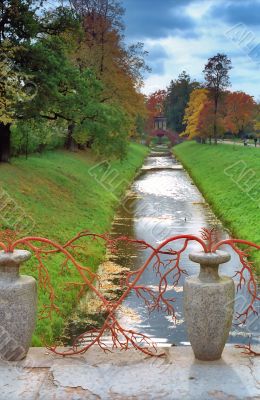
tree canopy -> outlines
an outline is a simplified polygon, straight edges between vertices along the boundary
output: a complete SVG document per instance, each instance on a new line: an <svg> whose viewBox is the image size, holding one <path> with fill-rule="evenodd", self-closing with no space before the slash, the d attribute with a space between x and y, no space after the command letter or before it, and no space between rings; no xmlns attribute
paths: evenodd
<svg viewBox="0 0 260 400"><path fill-rule="evenodd" d="M255 101L254 101L253 97L243 92L235 92L226 94L225 105L225 111L224 122L226 130L230 132L235 135L239 133L244 133L247 128L251 126L253 129L253 121L257 110Z"/></svg>
<svg viewBox="0 0 260 400"><path fill-rule="evenodd" d="M184 70L176 80L172 80L169 87L168 86L164 107L165 115L167 118L168 126L173 130L181 134L185 129L185 125L184 120L185 110L189 101L190 95L192 91L200 87L199 83L195 81L192 81L190 76Z"/></svg>
<svg viewBox="0 0 260 400"><path fill-rule="evenodd" d="M218 113L219 109L219 105L221 98L222 93L231 85L229 76L229 72L232 68L232 64L230 59L224 54L218 53L218 54L210 58L205 66L204 71L203 70L207 89L209 87L214 103L214 111L213 132L214 140L217 145L217 137L218 133L217 128L217 122L219 118Z"/></svg>
<svg viewBox="0 0 260 400"><path fill-rule="evenodd" d="M80 145L92 147L94 151L105 154L123 156L127 145L127 139L136 131L137 121L145 115L145 100L140 91L142 83L142 73L147 69L144 59L146 54L141 43L128 46L124 45L122 16L124 11L120 2L113 0L98 0L72 1L67 5L45 8L42 1L24 0L2 1L0 32L0 61L1 65L0 88L0 161L8 161L10 157L11 136L23 131L23 125L35 127L35 122L46 124L46 133L53 123L53 129L57 130L57 124L63 127L64 143L70 148Z"/></svg>

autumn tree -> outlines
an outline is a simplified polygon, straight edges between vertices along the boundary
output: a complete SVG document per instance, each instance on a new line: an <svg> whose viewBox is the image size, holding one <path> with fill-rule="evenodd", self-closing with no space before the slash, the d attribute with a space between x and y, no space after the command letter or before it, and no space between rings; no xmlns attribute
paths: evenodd
<svg viewBox="0 0 260 400"><path fill-rule="evenodd" d="M222 108L221 106L217 121L215 122L214 102L211 95L209 90L204 88L205 89L195 89L191 94L189 102L187 107L185 111L184 122L186 124L186 128L182 135L183 136L188 136L188 139L200 138L204 142L208 137L210 140L214 132L214 127L215 123L217 124L218 132L223 133L223 121Z"/></svg>
<svg viewBox="0 0 260 400"><path fill-rule="evenodd" d="M103 83L104 89L102 101L106 103L114 103L120 105L126 112L129 118L130 125L129 130L130 133L135 130L138 116L145 117L145 102L140 90L142 83L143 72L148 69L144 60L146 53L143 49L143 43L138 43L128 46L126 46L123 40L124 25L122 21L122 17L124 10L119 1L111 0L74 0L70 2L81 19L82 27L82 33L81 37L76 37L74 50L71 54L72 60L80 69L88 67L94 70L98 79Z"/></svg>
<svg viewBox="0 0 260 400"><path fill-rule="evenodd" d="M209 101L209 91L206 89L195 89L191 94L186 110L185 109L184 123L186 126L185 132L184 130L183 135L188 136L189 139L198 138L196 137L201 137L205 138L209 136L209 132L202 131L201 116L202 111L205 110L205 106Z"/></svg>
<svg viewBox="0 0 260 400"><path fill-rule="evenodd" d="M187 106L191 93L194 89L199 88L200 84L196 81L192 81L190 76L184 70L175 81L171 81L170 85L167 89L167 92L164 107L165 115L167 118L167 122L169 127L180 134L185 130L184 120L185 110Z"/></svg>
<svg viewBox="0 0 260 400"><path fill-rule="evenodd" d="M127 139L135 133L146 113L144 95L140 92L143 72L146 68L143 45L139 43L127 47L123 41L123 25L122 21L123 9L120 2L113 0L90 0L72 1L70 6L64 2L60 8L56 2L54 6L46 9L43 1L25 0L7 0L2 2L0 28L0 150L0 161L8 161L10 157L10 142L12 127L18 136L20 131L22 137L28 127L35 127L38 120L40 126L44 120L50 129L52 123L55 130L59 122L63 127L67 124L66 146L70 149L79 144L91 146L96 152L111 155L123 156L126 152ZM29 135L25 134L25 147L27 153Z"/></svg>
<svg viewBox="0 0 260 400"><path fill-rule="evenodd" d="M164 90L158 90L149 95L146 102L147 114L146 131L149 133L153 130L154 126L154 118L161 115L163 113L165 100L166 98L166 91Z"/></svg>
<svg viewBox="0 0 260 400"><path fill-rule="evenodd" d="M260 104L259 101L256 107L256 110L253 122L254 124L254 130L258 133L256 134L260 134Z"/></svg>
<svg viewBox="0 0 260 400"><path fill-rule="evenodd" d="M221 97L226 88L230 87L229 72L232 68L231 64L231 60L226 56L228 55L218 53L215 57L209 58L208 62L205 66L204 70L204 74L207 88L209 88L214 102L214 120L213 133L215 144L217 144L217 135L218 137L217 126L218 114Z"/></svg>
<svg viewBox="0 0 260 400"><path fill-rule="evenodd" d="M71 0L71 5L81 20L82 26L84 33L81 44L85 51L88 63L91 63L91 67L95 68L97 75L102 75L103 73L106 62L106 58L109 54L107 53L108 48L107 44L111 41L111 33L121 38L121 34L124 28L124 25L122 21L122 17L124 13L124 10L120 2L113 0ZM84 60L77 59L82 62L84 62Z"/></svg>
<svg viewBox="0 0 260 400"><path fill-rule="evenodd" d="M203 105L200 111L198 121L198 131L200 132L200 136L203 140L209 138L210 142L212 137L214 134L215 124L217 127L218 135L223 135L225 132L223 117L223 103L221 103L219 107L219 111L217 115L217 120L215 114L215 107L214 102L211 96L209 94L208 98Z"/></svg>
<svg viewBox="0 0 260 400"><path fill-rule="evenodd" d="M244 132L246 128L253 125L253 121L256 111L256 104L253 97L243 92L231 92L226 95L225 104L225 117L224 122L226 129L233 134L236 135Z"/></svg>

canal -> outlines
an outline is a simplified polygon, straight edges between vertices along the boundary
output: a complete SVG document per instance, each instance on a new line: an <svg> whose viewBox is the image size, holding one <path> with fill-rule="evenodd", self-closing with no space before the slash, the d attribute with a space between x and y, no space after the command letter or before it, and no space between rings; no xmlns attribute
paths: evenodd
<svg viewBox="0 0 260 400"><path fill-rule="evenodd" d="M112 229L112 237L126 236L145 241L156 247L167 237L183 234L192 234L198 235L203 227L209 228L216 227L219 240L228 237L228 232L216 217L187 173L169 153L163 152L151 153L146 160L141 172L132 185L118 210ZM123 326L148 335L160 346L189 345L183 314L183 276L176 287L169 286L168 296L177 298L174 304L177 318L174 322L166 313L158 312L149 313L142 300L137 297L135 293L131 293L125 301L118 316ZM141 250L122 243L116 255L111 256L112 261L133 271L141 266L152 252L148 249ZM248 343L250 337L252 343L259 342L259 320L252 316L246 326L239 327L234 324L229 338L229 343ZM201 250L196 243L192 243L182 258L182 267L186 269L189 275L198 274L199 269L197 265L191 262L188 257L189 252L196 250ZM143 275L140 282L151 288L156 292L158 288L158 278L152 268L148 268ZM233 251L231 261L220 268L220 273L230 276L234 275L240 264L237 256ZM247 299L246 293L242 291L237 294L236 308L237 312L243 308Z"/></svg>

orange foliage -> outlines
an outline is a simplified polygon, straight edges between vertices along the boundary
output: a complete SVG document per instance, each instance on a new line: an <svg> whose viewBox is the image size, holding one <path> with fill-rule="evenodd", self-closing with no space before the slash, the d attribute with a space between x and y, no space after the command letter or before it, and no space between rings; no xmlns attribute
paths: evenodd
<svg viewBox="0 0 260 400"><path fill-rule="evenodd" d="M214 135L215 110L214 100L212 98L208 98L203 105L198 118L198 129L201 137L205 138L210 137ZM218 135L223 134L225 129L224 130L223 115L223 108L221 102L219 105L219 111L217 115L216 125L217 127L217 131Z"/></svg>
<svg viewBox="0 0 260 400"><path fill-rule="evenodd" d="M228 93L226 97L225 104L225 113L224 124L226 129L234 134L237 134L241 132L250 125L253 121L257 106L252 96L249 95L243 92L236 92L232 93Z"/></svg>
<svg viewBox="0 0 260 400"><path fill-rule="evenodd" d="M149 131L153 130L154 124L154 118L163 114L164 103L166 98L166 91L164 90L158 90L150 95L147 100L146 106L148 114L148 118L146 126L146 130Z"/></svg>
<svg viewBox="0 0 260 400"><path fill-rule="evenodd" d="M70 32L70 42L73 38L75 43L72 43L70 57L73 63L78 66L81 71L88 67L94 70L97 77L103 84L103 94L100 102L118 104L126 113L131 127L134 131L137 115L146 116L145 100L144 96L140 91L142 84L141 75L138 66L142 60L142 54L140 58L123 45L122 41L122 37L119 30L115 29L111 21L104 15L99 14L93 10L85 14L81 34L72 38Z"/></svg>

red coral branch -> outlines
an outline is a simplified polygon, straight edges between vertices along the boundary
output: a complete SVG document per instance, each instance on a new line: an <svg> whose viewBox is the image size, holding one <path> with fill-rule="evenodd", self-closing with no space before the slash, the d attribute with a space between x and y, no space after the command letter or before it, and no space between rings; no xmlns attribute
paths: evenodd
<svg viewBox="0 0 260 400"><path fill-rule="evenodd" d="M58 307L54 303L55 296L53 287L50 280L49 274L47 270L42 262L41 258L41 254L49 254L53 253L60 252L74 265L86 286L94 292L100 299L106 305L106 300L100 292L93 283L95 279L99 279L98 278L97 274L93 273L90 268L82 266L81 264L77 262L73 256L63 246L56 243L48 239L39 237L25 237L27 238L20 239L16 241L9 247L9 251L13 252L14 248L22 244L30 248L34 253L39 263L38 269L39 275L39 280L40 284L43 284L43 288L46 289L49 294L50 305L45 306L45 311L48 310L47 316L49 316L52 311L58 311ZM54 247L54 251L41 248L31 244L35 242L43 244L47 244ZM42 274L45 274L43 279ZM88 278L86 275L87 272Z"/></svg>
<svg viewBox="0 0 260 400"><path fill-rule="evenodd" d="M87 231L81 232L63 245L54 242L48 239L39 237L28 237L16 240L14 233L8 232L1 236L0 247L7 252L13 252L16 247L23 245L33 251L38 262L38 273L39 285L49 293L49 304L44 306L42 312L43 317L51 317L53 311L58 312L58 308L55 304L55 293L48 270L44 265L43 258L49 255L59 253L63 254L65 259L61 267L61 272L71 264L78 272L83 282L70 282L67 286L80 287L79 295L83 294L84 290L88 288L94 293L101 302L101 306L105 311L104 324L100 327L91 329L76 338L71 347L64 351L55 346L48 347L54 353L62 355L72 355L85 353L92 345L97 345L106 352L111 350L104 340L104 335L108 333L112 343L112 349L117 348L124 350L132 347L146 354L160 356L164 354L158 354L155 345L150 338L143 334L122 327L117 319L117 311L132 290L144 303L150 312L158 310L162 310L175 318L174 304L175 298L168 299L166 294L169 289L169 282L174 288L178 285L181 277L188 273L181 265L181 257L192 240L200 244L205 253L216 251L221 245L230 245L238 255L242 265L242 269L235 274L239 277L238 289L245 285L251 297L250 305L237 317L245 322L250 312L257 313L254 305L255 301L260 299L257 295L257 287L251 263L247 262L247 254L241 250L237 248L236 244L244 244L259 249L258 245L242 240L228 239L215 244L217 238L214 230L202 229L202 239L192 235L180 235L166 239L156 248L142 240L138 240L122 237L113 240L106 234L94 234ZM81 265L69 251L84 247L75 243L82 238L105 241L111 252L115 252L117 244L121 242L126 242L141 250L151 250L151 254L143 265L136 270L127 274L121 285L125 288L122 295L115 301L108 301L99 289L99 276L92 272L91 268ZM159 279L158 292L140 283L141 277L148 268L152 268ZM178 250L167 248L172 242L185 241ZM162 255L170 257L165 261L160 260ZM245 349L253 352L251 346Z"/></svg>
<svg viewBox="0 0 260 400"><path fill-rule="evenodd" d="M235 345L235 348L241 349L245 350L241 353L244 354L251 356L260 356L260 352L258 352L252 349L252 346L250 342L249 345Z"/></svg>
<svg viewBox="0 0 260 400"><path fill-rule="evenodd" d="M0 242L0 247L1 247L3 251L8 252L8 249L6 245L2 242Z"/></svg>
<svg viewBox="0 0 260 400"><path fill-rule="evenodd" d="M139 333L133 332L123 328L122 327L118 328L119 324L116 318L116 312L119 307L132 290L135 291L135 288L138 288L138 283L144 272L149 266L154 257L157 259L157 255L161 253L166 254L172 254L172 251L163 252L163 248L170 243L177 240L185 240L184 245L180 251L180 254L186 249L189 241L194 240L201 244L205 252L206 249L206 244L200 239L191 235L181 235L167 239L156 248L143 241L137 241L132 239L128 239L130 243L141 245L145 249L149 248L153 249L152 253L143 265L136 271L129 273L129 277L126 280L127 284L127 288L118 300L113 303L104 302L104 306L108 311L108 315L100 330L95 329L95 333L98 333L97 337L88 344L79 349L79 344L77 347L76 352L74 346L72 349L64 351L59 351L56 346L50 349L57 354L66 355L80 354L85 352L93 345L97 344L104 349L104 345L102 341L102 336L108 330L114 343L122 342L118 338L119 333L124 337L126 342L124 346L121 343L120 348L128 347L130 343L135 348L149 355L157 355L156 352L152 353L148 350L142 347L143 344L152 341L147 337ZM163 293L159 293L157 299L154 304L154 309L158 308L161 300L169 313L173 313L172 307L169 300L165 299L163 295L165 291ZM75 343L85 343L82 339L89 335L89 331L81 335L76 339ZM137 337L141 337L142 346L134 341ZM151 291L147 290L146 293L149 293L153 297ZM126 236L120 239L126 241ZM157 348L153 343L152 349ZM134 280L130 282L130 277ZM163 354L159 354L160 357Z"/></svg>
<svg viewBox="0 0 260 400"><path fill-rule="evenodd" d="M252 268L253 264L247 260L248 254L244 251L238 248L235 244L243 244L260 250L260 246L250 242L242 240L234 239L228 239L222 241L215 245L213 251L215 251L220 247L224 245L228 245L236 252L239 257L240 262L242 266L240 270L236 272L235 277L239 276L239 282L236 290L241 290L243 286L245 286L250 296L250 301L246 308L242 312L238 313L236 317L240 324L245 324L247 320L250 313L258 315L255 306L256 301L259 301L258 290L256 279Z"/></svg>

